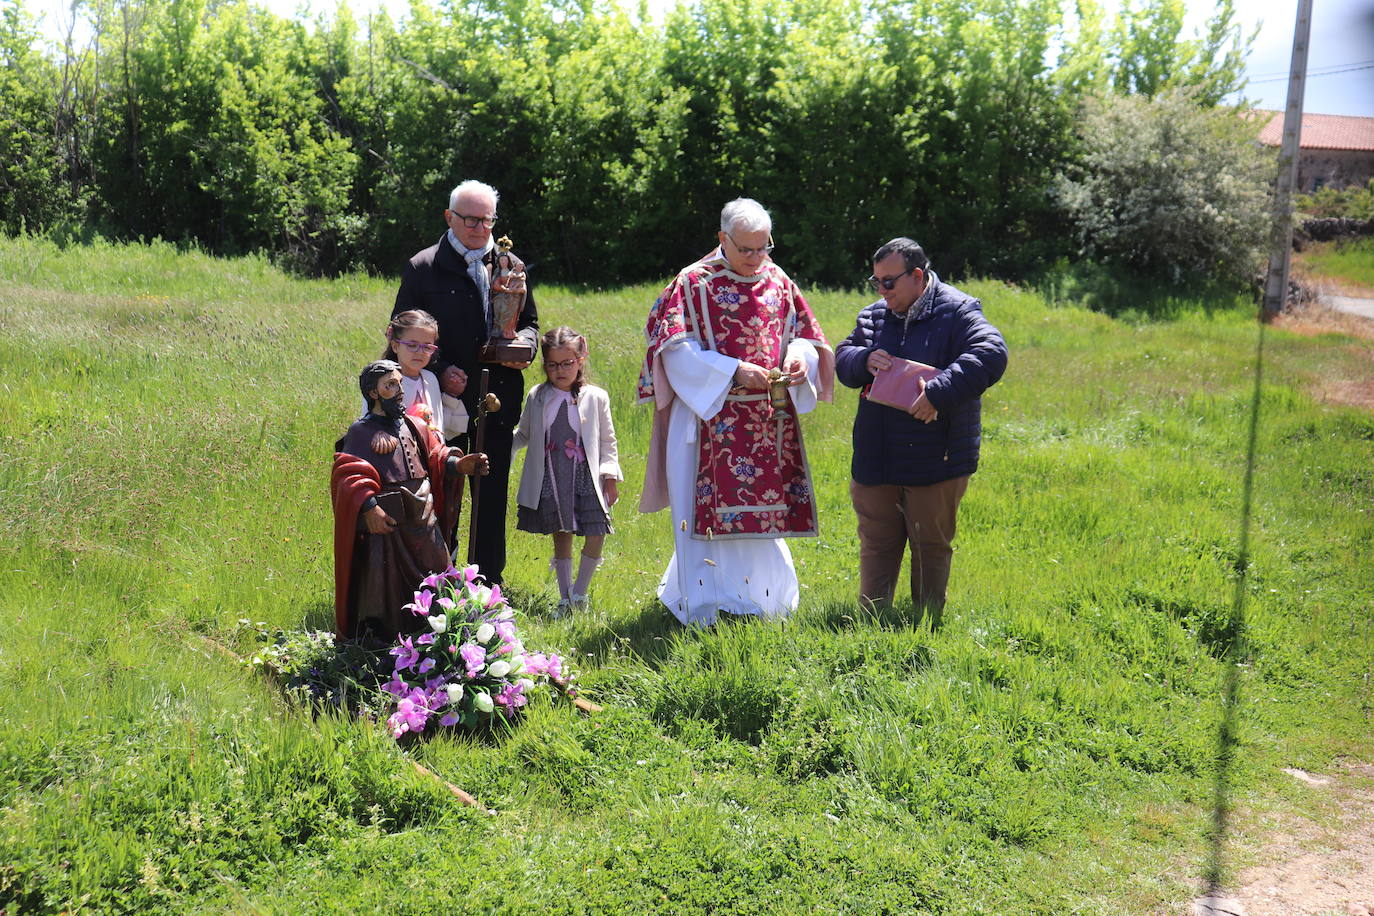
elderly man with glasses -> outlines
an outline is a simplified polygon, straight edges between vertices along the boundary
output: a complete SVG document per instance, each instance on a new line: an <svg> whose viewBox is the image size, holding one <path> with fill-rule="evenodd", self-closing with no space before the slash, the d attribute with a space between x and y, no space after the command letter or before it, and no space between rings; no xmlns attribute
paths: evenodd
<svg viewBox="0 0 1374 916"><path fill-rule="evenodd" d="M448 228L437 243L415 254L404 269L392 316L408 310L425 310L436 318L439 330L438 347L428 366L438 377L445 400L445 412L465 409L468 416L476 419L479 388L476 382L482 368L491 369L490 388L505 407L487 418L483 449L490 457L490 472L481 485L480 508L476 520L475 559L483 575L492 583L501 583L506 559L505 542L509 476L513 437L524 390L522 371L529 362L479 364L479 354L492 332L491 285L497 252L492 233L497 220L498 191L481 181L463 181L452 190L444 217ZM527 344L531 353L537 350L538 322L533 290L528 290L518 319L516 339ZM451 443L466 447L473 431L471 427L466 432L450 429Z"/></svg>
<svg viewBox="0 0 1374 916"><path fill-rule="evenodd" d="M857 516L860 547L860 602L870 608L890 605L906 546L911 548L910 585L916 623L928 611L932 627L940 626L950 571L958 505L979 462L981 395L1004 374L1008 352L1000 332L984 318L980 301L939 280L921 246L909 238L896 238L877 249L869 282L882 298L860 311L855 329L837 348L837 375L846 386L862 389L853 430L851 497ZM876 376L883 372L916 369L906 409L876 402L869 397ZM926 378L918 380L920 367L911 367L900 360L924 364Z"/></svg>
<svg viewBox="0 0 1374 916"><path fill-rule="evenodd" d="M639 384L639 402L653 402L656 409L640 511L670 508L676 549L657 589L660 600L683 624L710 625L719 614L781 616L796 608L799 596L796 572L784 538L818 535L817 510L798 417L832 396L834 356L808 304L791 279L772 260L771 216L756 201L742 197L724 206L716 250L681 271L653 304L646 327L647 353Z"/></svg>

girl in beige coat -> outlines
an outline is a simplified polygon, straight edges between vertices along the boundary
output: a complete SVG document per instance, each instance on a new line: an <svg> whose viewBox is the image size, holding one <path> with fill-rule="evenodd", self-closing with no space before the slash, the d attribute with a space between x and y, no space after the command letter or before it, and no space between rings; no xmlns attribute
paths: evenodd
<svg viewBox="0 0 1374 916"><path fill-rule="evenodd" d="M517 493L518 530L553 536L553 564L560 593L559 612L585 607L590 582L601 560L605 535L611 533L610 508L618 500L618 483L622 478L607 392L585 381L587 339L569 328L560 326L545 333L540 344L547 380L529 391L514 437L514 450L529 446ZM573 537L585 538L575 581L572 572Z"/></svg>

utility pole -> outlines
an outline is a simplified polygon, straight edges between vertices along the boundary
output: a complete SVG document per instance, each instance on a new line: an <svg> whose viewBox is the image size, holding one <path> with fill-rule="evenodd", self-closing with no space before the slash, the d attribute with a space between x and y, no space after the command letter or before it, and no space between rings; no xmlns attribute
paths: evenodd
<svg viewBox="0 0 1374 916"><path fill-rule="evenodd" d="M1271 249L1263 302L1266 313L1272 317L1283 309L1287 295L1292 241L1291 198L1297 172L1304 91L1313 0L1299 0L1295 28L1279 168L1275 187Z"/></svg>

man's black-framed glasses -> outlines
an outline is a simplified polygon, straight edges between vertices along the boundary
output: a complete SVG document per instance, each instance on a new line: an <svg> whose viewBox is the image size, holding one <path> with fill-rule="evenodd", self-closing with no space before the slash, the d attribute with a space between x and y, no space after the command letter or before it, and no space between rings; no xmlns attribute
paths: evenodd
<svg viewBox="0 0 1374 916"><path fill-rule="evenodd" d="M899 280L912 272L911 269L890 277L878 277L875 275L870 275L866 280L875 291L892 291Z"/></svg>
<svg viewBox="0 0 1374 916"><path fill-rule="evenodd" d="M766 245L761 247L747 248L739 245L737 241L727 232L727 237L742 256L747 258L759 255L768 255L774 250L775 246L771 239Z"/></svg>
<svg viewBox="0 0 1374 916"><path fill-rule="evenodd" d="M473 216L464 215L456 211L452 211L462 222L465 227L472 229L481 226L489 229L494 227L497 221L497 217Z"/></svg>

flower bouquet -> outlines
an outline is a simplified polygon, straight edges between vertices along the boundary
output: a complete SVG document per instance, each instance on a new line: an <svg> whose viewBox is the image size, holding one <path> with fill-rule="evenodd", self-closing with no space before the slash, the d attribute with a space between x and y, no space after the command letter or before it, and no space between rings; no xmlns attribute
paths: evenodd
<svg viewBox="0 0 1374 916"><path fill-rule="evenodd" d="M395 658L393 676L380 688L394 698L394 711L386 721L394 737L422 732L434 722L443 727L472 727L492 721L512 721L535 693L553 686L572 696L572 677L557 654L528 653L519 637L511 610L497 587L477 583L478 568L472 565L463 570L453 568L424 578L406 609L425 619L429 630L418 636L403 636L389 654Z"/></svg>

